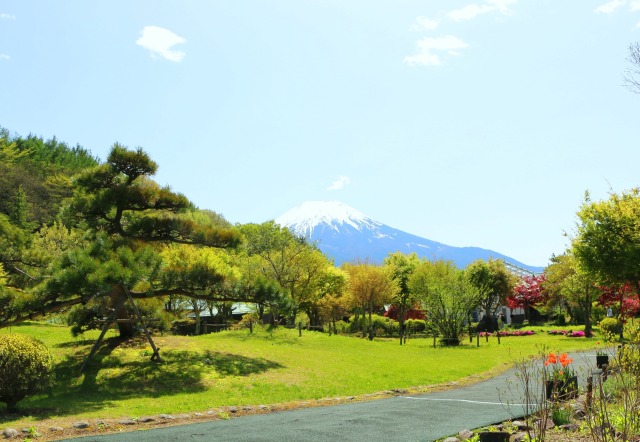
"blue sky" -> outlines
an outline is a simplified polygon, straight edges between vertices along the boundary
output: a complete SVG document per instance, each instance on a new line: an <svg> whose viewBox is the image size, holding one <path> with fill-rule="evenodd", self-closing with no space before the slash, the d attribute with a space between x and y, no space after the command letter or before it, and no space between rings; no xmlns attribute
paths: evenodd
<svg viewBox="0 0 640 442"><path fill-rule="evenodd" d="M640 40L640 0L469 0L401 0L387 1L333 0L107 1L0 1L0 125L21 136L33 134L81 145L104 159L114 142L145 149L160 166L156 179L185 194L200 207L215 210L234 223L263 222L307 200L339 200L392 227L451 245L487 247L531 265L546 265L551 255L563 252L586 189L596 199L639 185L640 96L623 87L629 45Z"/></svg>

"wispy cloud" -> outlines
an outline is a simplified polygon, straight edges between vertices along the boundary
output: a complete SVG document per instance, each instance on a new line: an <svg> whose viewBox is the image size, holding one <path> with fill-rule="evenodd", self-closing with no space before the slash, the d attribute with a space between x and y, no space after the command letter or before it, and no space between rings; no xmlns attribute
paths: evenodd
<svg viewBox="0 0 640 442"><path fill-rule="evenodd" d="M446 54L454 56L459 54L458 50L469 47L469 45L462 40L454 36L449 35L442 37L428 37L416 42L420 53L410 56L404 58L404 63L410 66L422 65L429 66L438 66L442 64L442 60L441 55Z"/></svg>
<svg viewBox="0 0 640 442"><path fill-rule="evenodd" d="M478 16L492 11L492 8L488 5L482 5L472 4L460 9L454 10L448 13L446 16L455 21L462 21L474 19Z"/></svg>
<svg viewBox="0 0 640 442"><path fill-rule="evenodd" d="M451 11L447 14L447 17L455 21L463 21L475 19L477 16L489 13L498 12L504 15L510 15L511 11L508 6L517 2L515 0L488 0L482 4L471 4L459 9Z"/></svg>
<svg viewBox="0 0 640 442"><path fill-rule="evenodd" d="M16 17L13 15L4 13L0 13L0 19L5 20L16 20Z"/></svg>
<svg viewBox="0 0 640 442"><path fill-rule="evenodd" d="M595 12L600 13L610 14L614 12L621 7L626 3L626 0L612 0L608 2L599 6L595 9Z"/></svg>
<svg viewBox="0 0 640 442"><path fill-rule="evenodd" d="M0 54L0 60L10 60L11 57L9 55L5 54Z"/></svg>
<svg viewBox="0 0 640 442"><path fill-rule="evenodd" d="M350 180L347 176L341 176L331 184L326 190L329 191L334 191L343 189L345 186L349 185L351 181Z"/></svg>
<svg viewBox="0 0 640 442"><path fill-rule="evenodd" d="M630 5L630 9L632 12L639 11L640 11L640 0L633 0Z"/></svg>
<svg viewBox="0 0 640 442"><path fill-rule="evenodd" d="M152 55L161 57L174 62L180 62L186 55L184 52L172 50L174 45L185 43L186 39L177 35L171 31L157 26L145 26L141 32L141 36L136 42L136 44L151 51Z"/></svg>
<svg viewBox="0 0 640 442"><path fill-rule="evenodd" d="M416 18L416 22L412 26L412 30L436 30L441 20L434 19L430 19L424 16L420 16Z"/></svg>
<svg viewBox="0 0 640 442"><path fill-rule="evenodd" d="M444 61L443 55L454 56L460 55L459 50L470 47L467 43L459 38L452 35L435 37L427 37L416 42L418 53L405 57L402 62L409 66L441 66ZM516 4L518 0L487 0L483 2L468 4L467 6L444 13L443 18L455 22L472 20L481 15L492 13L507 15L513 14L509 6ZM420 15L411 27L412 30L431 31L436 30L440 25L442 20L435 20Z"/></svg>

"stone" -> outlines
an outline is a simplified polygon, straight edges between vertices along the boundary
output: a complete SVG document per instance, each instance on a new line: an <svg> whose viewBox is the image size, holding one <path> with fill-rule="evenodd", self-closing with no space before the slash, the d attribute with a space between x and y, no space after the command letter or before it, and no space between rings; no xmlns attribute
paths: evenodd
<svg viewBox="0 0 640 442"><path fill-rule="evenodd" d="M73 422L73 427L77 429L84 429L89 427L90 425L88 422L84 421L79 421L74 423Z"/></svg>
<svg viewBox="0 0 640 442"><path fill-rule="evenodd" d="M138 421L143 423L152 422L156 420L154 417L149 416L146 416L139 418Z"/></svg>
<svg viewBox="0 0 640 442"><path fill-rule="evenodd" d="M205 416L204 415L204 414L200 412L196 412L195 411L194 416L199 417Z"/></svg>
<svg viewBox="0 0 640 442"><path fill-rule="evenodd" d="M347 399L345 400L349 401L353 401L355 398L355 396L349 396L345 398Z"/></svg>
<svg viewBox="0 0 640 442"><path fill-rule="evenodd" d="M512 442L523 442L528 441L528 434L525 432L518 432L520 433L516 433L512 438Z"/></svg>
<svg viewBox="0 0 640 442"><path fill-rule="evenodd" d="M172 415L168 414L160 414L159 417L166 420L173 420L176 418Z"/></svg>
<svg viewBox="0 0 640 442"><path fill-rule="evenodd" d="M580 426L579 425L574 423L569 423L571 424L567 424L559 426L560 429L564 431L572 432L576 432L580 430Z"/></svg>
<svg viewBox="0 0 640 442"><path fill-rule="evenodd" d="M474 434L471 430L465 429L458 433L458 435L462 440L466 440L471 438L475 435Z"/></svg>
<svg viewBox="0 0 640 442"><path fill-rule="evenodd" d="M121 419L117 421L118 424L125 425L135 425L136 423L137 422L131 419Z"/></svg>
<svg viewBox="0 0 640 442"><path fill-rule="evenodd" d="M460 442L460 440L456 437L447 437L447 438L442 441L444 442Z"/></svg>
<svg viewBox="0 0 640 442"><path fill-rule="evenodd" d="M17 430L10 428L5 428L2 433L5 438L8 439L14 438L20 436L20 434Z"/></svg>
<svg viewBox="0 0 640 442"><path fill-rule="evenodd" d="M237 413L238 411L238 407L232 406L230 407L228 407L227 411L230 413Z"/></svg>
<svg viewBox="0 0 640 442"><path fill-rule="evenodd" d="M516 420L512 422L512 425L521 431L525 431L529 429L528 425L525 422Z"/></svg>
<svg viewBox="0 0 640 442"><path fill-rule="evenodd" d="M95 422L98 427L108 427L109 425L106 421L102 420L99 420Z"/></svg>
<svg viewBox="0 0 640 442"><path fill-rule="evenodd" d="M64 431L64 428L57 426L53 426L49 428L50 431L55 432L59 432Z"/></svg>
<svg viewBox="0 0 640 442"><path fill-rule="evenodd" d="M579 419L583 418L587 415L587 411L586 402L579 400L576 401L576 402L572 404L574 418L575 417Z"/></svg>

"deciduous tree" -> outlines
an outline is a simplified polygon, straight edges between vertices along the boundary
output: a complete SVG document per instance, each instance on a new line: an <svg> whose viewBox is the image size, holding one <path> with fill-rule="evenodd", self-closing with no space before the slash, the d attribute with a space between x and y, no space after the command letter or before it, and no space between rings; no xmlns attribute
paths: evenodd
<svg viewBox="0 0 640 442"><path fill-rule="evenodd" d="M506 302L507 297L511 295L516 283L516 279L506 268L502 260L489 259L488 261L478 260L471 263L465 270L467 276L472 285L477 291L479 299L479 307L485 312L485 328L491 331L497 329L497 324L493 319L497 312Z"/></svg>
<svg viewBox="0 0 640 442"><path fill-rule="evenodd" d="M377 265L367 262L362 263L344 263L342 267L344 271L348 274L348 293L350 297L352 306L360 309L364 317L368 314L368 328L372 323L372 316L375 309L380 308L396 296L399 289L397 284L393 279L388 269L382 266ZM363 323L363 331L366 330Z"/></svg>
<svg viewBox="0 0 640 442"><path fill-rule="evenodd" d="M413 296L409 286L409 281L413 272L420 262L418 256L414 253L406 255L400 252L396 252L387 256L384 261L385 264L389 269L392 279L396 282L398 289L395 296L392 300L393 305L399 310L397 316L400 326L400 345L402 345L404 340L406 312L413 306L415 300L415 296Z"/></svg>
<svg viewBox="0 0 640 442"><path fill-rule="evenodd" d="M434 262L424 261L416 268L409 282L410 289L420 297L427 319L443 338L443 342L448 345L457 345L463 332L468 319L469 311L478 305L479 296L462 270L458 269L453 262L440 260Z"/></svg>
<svg viewBox="0 0 640 442"><path fill-rule="evenodd" d="M552 258L552 263L545 269L546 281L544 285L550 299L557 304L565 304L572 319L576 319L579 315L577 311L581 312L584 318L584 330L586 338L592 336L592 324L591 320L592 306L595 299L599 292L593 281L586 272L580 269L574 256L569 252Z"/></svg>
<svg viewBox="0 0 640 442"><path fill-rule="evenodd" d="M544 285L546 278L544 274L540 274L538 275L531 275L523 277L518 284L514 287L513 294L507 298L507 304L511 309L522 308L525 310L525 318L530 320L531 315L530 313L531 307L546 303L547 298L547 294L544 289Z"/></svg>
<svg viewBox="0 0 640 442"><path fill-rule="evenodd" d="M291 300L291 310L289 314L289 323L294 324L297 313L301 309L311 313L310 319L317 318L317 302L321 296L321 281L332 266L331 262L320 252L316 246L307 242L304 238L296 237L285 227L281 227L271 220L262 224L247 224L240 227L246 238L246 247L249 255L258 255L262 260L262 271L265 276L276 281Z"/></svg>

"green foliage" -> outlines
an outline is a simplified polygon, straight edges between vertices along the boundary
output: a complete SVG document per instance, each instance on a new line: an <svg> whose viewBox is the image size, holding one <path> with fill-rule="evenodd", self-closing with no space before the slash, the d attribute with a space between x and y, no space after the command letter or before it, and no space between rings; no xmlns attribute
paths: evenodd
<svg viewBox="0 0 640 442"><path fill-rule="evenodd" d="M279 226L273 220L260 224L247 224L240 227L241 231L245 238L245 248L247 255L251 258L257 258L261 275L276 282L280 287L280 291L289 299L288 306L282 305L271 305L272 312L277 316L286 315L289 324L294 324L297 311L302 310L306 312L312 325L318 325L319 315L319 307L318 302L324 293L332 291L330 287L336 279L340 279L340 275L336 278L335 272L331 263L314 245L307 242L304 238L296 237L286 228Z"/></svg>
<svg viewBox="0 0 640 442"><path fill-rule="evenodd" d="M372 315L372 320L371 325L376 335L380 335L393 336L398 334L399 330L399 325L398 321L382 316L376 315Z"/></svg>
<svg viewBox="0 0 640 442"><path fill-rule="evenodd" d="M411 332L412 333L421 333L427 331L427 324L425 320L415 319L410 319L405 322L405 323L407 330Z"/></svg>
<svg viewBox="0 0 640 442"><path fill-rule="evenodd" d="M479 306L486 312L488 316L493 316L501 306L506 303L506 298L511 294L516 283L516 278L506 268L505 263L501 260L495 260L490 258L488 261L481 260L477 260L473 262L465 269L465 273L471 284L477 292Z"/></svg>
<svg viewBox="0 0 640 442"><path fill-rule="evenodd" d="M469 313L478 304L479 298L478 292L471 284L463 271L459 270L452 262L444 261L424 262L416 269L410 281L411 288L420 298L426 313L427 319L439 333L445 344L457 344L464 331Z"/></svg>
<svg viewBox="0 0 640 442"><path fill-rule="evenodd" d="M70 176L84 169L95 166L98 160L80 146L72 148L54 138L46 141L31 135L25 138L17 136L11 137L7 130L0 128L0 212L18 220L18 224L23 223L37 227L52 222L61 206L63 199L71 195Z"/></svg>
<svg viewBox="0 0 640 442"><path fill-rule="evenodd" d="M172 322L171 330L174 334L181 335L195 335L196 327L196 321L192 319L186 319L182 320L176 320Z"/></svg>
<svg viewBox="0 0 640 442"><path fill-rule="evenodd" d="M554 406L551 411L551 416L553 423L557 426L566 425L570 423L572 414L572 409L568 406L566 404L562 404L554 403Z"/></svg>
<svg viewBox="0 0 640 442"><path fill-rule="evenodd" d="M640 189L635 188L617 195L612 193L607 201L591 202L587 193L585 200L577 214L579 219L576 236L573 241L573 251L581 267L585 269L593 278L602 284L623 284L629 281L640 281Z"/></svg>
<svg viewBox="0 0 640 442"><path fill-rule="evenodd" d="M605 340L610 341L615 340L622 330L623 325L618 319L614 318L605 318L599 323L600 330Z"/></svg>
<svg viewBox="0 0 640 442"><path fill-rule="evenodd" d="M27 396L35 394L50 385L53 360L47 348L42 342L23 334L0 335L0 401L5 402L9 411L15 411L17 403Z"/></svg>

